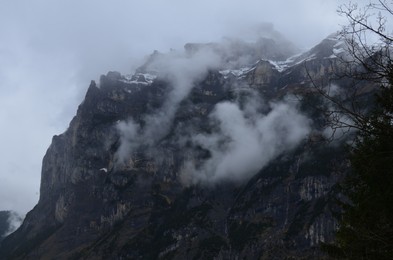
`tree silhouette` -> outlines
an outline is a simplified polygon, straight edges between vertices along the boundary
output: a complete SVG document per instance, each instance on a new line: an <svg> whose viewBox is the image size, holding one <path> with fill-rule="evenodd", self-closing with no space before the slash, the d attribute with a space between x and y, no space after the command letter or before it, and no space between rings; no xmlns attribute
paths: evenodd
<svg viewBox="0 0 393 260"><path fill-rule="evenodd" d="M355 142L351 149L351 159L352 169L345 181L341 184L344 198L339 201L342 206L342 213L335 243L330 245L324 245L323 248L333 257L349 259L393 259L393 63L390 51L392 47L393 37L389 32L389 20L393 18L393 2L380 0L369 4L363 7L353 4L340 6L339 13L348 18L349 25L342 28L341 35L347 44L349 56L342 59L347 65L347 75L358 80L367 80L378 86L376 97L371 109L366 110L362 113L349 113L352 111L342 111L349 117L353 119L353 126L358 130ZM338 105L343 105L338 100Z"/></svg>

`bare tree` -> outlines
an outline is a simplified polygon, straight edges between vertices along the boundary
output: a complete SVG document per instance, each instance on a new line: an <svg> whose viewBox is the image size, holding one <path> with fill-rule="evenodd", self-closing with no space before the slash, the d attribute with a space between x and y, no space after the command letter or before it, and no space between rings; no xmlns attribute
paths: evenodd
<svg viewBox="0 0 393 260"><path fill-rule="evenodd" d="M344 26L340 33L341 38L345 41L348 49L348 55L340 58L347 69L345 73L347 77L355 79L355 81L368 82L375 87L376 99L369 110L361 110L353 106L361 96L356 88L351 93L353 94L351 102L333 97L327 91L315 84L315 88L319 90L323 97L334 104L336 115L344 115L349 117L354 121L349 125L358 129L357 139L351 153L352 171L342 185L343 192L350 201L343 202L343 212L337 236L337 241L332 245L325 245L328 252L333 256L348 259L393 259L393 116L393 63L391 53L393 38L392 28L393 12L393 1L378 0L361 7L355 3L341 6L338 11L348 19L348 25ZM336 127L340 127L341 119L336 120Z"/></svg>
<svg viewBox="0 0 393 260"><path fill-rule="evenodd" d="M393 41L393 1L382 0L372 1L363 6L353 3L343 5L338 8L338 14L346 17L348 22L338 33L339 40L345 43L346 51L337 55L337 61L331 64L331 70L335 72L333 77L329 78L327 82L322 82L315 78L309 70L307 60L305 63L305 69L312 85L318 95L322 97L327 106L321 108L327 119L327 123L332 129L333 134L339 129L344 132L354 129L366 132L370 130L367 126L368 122L368 114L370 111L370 101L371 93L375 93L385 87L389 87L389 76L392 73L393 63L391 52ZM333 83L341 81L346 83L342 86L343 90L338 96L332 90Z"/></svg>
<svg viewBox="0 0 393 260"><path fill-rule="evenodd" d="M393 1L379 0L377 1L372 1L368 4L362 7L354 3L340 6L338 10L339 14L346 17L348 21L348 25L344 26L340 32L341 37L347 44L349 56L353 60L346 60L347 64L351 64L350 68L360 67L364 70L357 71L351 76L359 76L371 80L386 81L386 76L390 70L390 64L392 64L392 58L390 53L393 40L393 32L389 31L393 18Z"/></svg>

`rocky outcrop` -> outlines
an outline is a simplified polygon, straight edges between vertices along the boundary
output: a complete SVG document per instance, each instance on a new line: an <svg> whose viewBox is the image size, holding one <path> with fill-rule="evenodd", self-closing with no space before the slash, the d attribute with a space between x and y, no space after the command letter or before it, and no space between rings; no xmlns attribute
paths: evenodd
<svg viewBox="0 0 393 260"><path fill-rule="evenodd" d="M307 105L301 106L303 113L313 115L314 131L295 148L278 156L265 167L259 170L252 178L237 182L223 180L212 184L185 182L182 176L187 169L185 162L192 162L196 165L212 155L201 147L195 147L180 138L180 134L189 130L191 125L201 133L209 133L216 126L206 123L219 102L243 98L242 89L250 89L267 100L280 100L285 93L310 93L308 80L304 72L304 65L298 62L278 65L266 60L262 60L248 68L229 71L210 69L202 80L196 81L188 96L176 106L173 120L165 135L151 145L149 140L136 140L148 122L147 116L165 106L165 99L173 87L167 79L147 73L148 65L129 77L113 71L101 77L99 84L92 81L84 100L66 132L54 137L43 161L40 199L37 205L27 216L21 227L1 243L1 253L5 258L26 259L186 259L248 259L321 258L325 257L317 245L333 240L336 223L334 218L335 210L336 182L344 176L349 167L344 151L338 146L330 145L321 135L321 115L312 111ZM133 142L139 141L133 151L119 159L122 136L119 130L119 122L128 122L131 118L142 130L136 128ZM331 72L324 61L328 59L335 63L335 57L315 57L311 68L316 78L327 78ZM198 47L188 45L189 52Z"/></svg>
<svg viewBox="0 0 393 260"><path fill-rule="evenodd" d="M264 60L260 61L255 65L255 69L254 69L247 74L247 82L250 86L255 87L261 87L259 88L268 87L275 84L271 83L273 83L278 79L280 74L276 69L273 64L272 64L268 61L262 61Z"/></svg>

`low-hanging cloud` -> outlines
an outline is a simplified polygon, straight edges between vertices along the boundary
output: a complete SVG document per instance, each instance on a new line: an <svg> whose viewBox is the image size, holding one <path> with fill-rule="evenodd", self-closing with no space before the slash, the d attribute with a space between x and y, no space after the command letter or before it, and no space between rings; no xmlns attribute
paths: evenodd
<svg viewBox="0 0 393 260"><path fill-rule="evenodd" d="M9 228L8 229L4 236L7 236L13 232L20 226L22 222L24 217L20 216L17 212L12 211L9 213L8 224Z"/></svg>
<svg viewBox="0 0 393 260"><path fill-rule="evenodd" d="M143 119L144 122L143 127L130 117L127 121L119 122L117 128L120 134L120 146L116 154L116 159L118 163L124 163L131 153L139 147L144 146L148 149L152 147L168 133L174 119L176 111L180 102L186 98L194 85L195 81L202 79L207 73L209 69L217 68L220 64L220 57L209 49L201 49L191 55L190 53L173 51L166 55L159 55L148 64L145 70L151 73L155 73L159 77L170 81L171 88L162 107L150 114L146 115Z"/></svg>
<svg viewBox="0 0 393 260"><path fill-rule="evenodd" d="M256 173L279 155L296 147L307 135L310 131L310 120L298 111L294 102L290 102L286 99L275 103L265 103L260 97L258 92L252 90L248 87L234 86L233 92L238 99L231 101L227 101L216 104L214 109L206 119L212 127L213 133L200 133L198 126L188 124L186 132L176 133L176 146L191 154L191 159L185 159L181 172L181 179L184 184L199 183L212 183L222 180L241 181L249 178ZM182 53L173 51L166 55L156 55L143 68L144 72L156 74L159 78L168 80L171 87L161 107L144 116L140 121L130 118L126 121L119 122L116 127L120 135L120 145L115 157L118 166L126 165L134 152L142 151L159 155L154 157L162 157L157 150L157 145L169 132L172 127L176 112L180 104L188 95L197 82L205 77L210 69L222 67L223 57L225 57L209 45L202 45ZM208 158L200 159L195 151L195 147L205 150L209 154ZM192 143L193 148L185 147L186 143Z"/></svg>
<svg viewBox="0 0 393 260"><path fill-rule="evenodd" d="M367 106L365 106L352 102L355 97L357 91L355 87L349 90L341 87L336 84L330 84L321 89L324 93L324 95L328 96L332 100L327 99L323 99L320 105L322 105L328 120L326 126L322 131L322 135L333 145L340 145L342 140L349 138L351 139L349 133L354 133L356 130L354 118L353 118L344 110L351 111L361 114L367 110Z"/></svg>
<svg viewBox="0 0 393 260"><path fill-rule="evenodd" d="M265 166L272 160L285 151L289 151L297 146L307 135L310 131L310 120L299 112L296 108L295 104L283 101L276 103L269 103L270 111L262 115L259 111L262 104L255 97L247 99L246 106L242 108L237 102L224 102L217 104L214 111L210 116L210 119L218 123L218 130L210 134L199 134L192 138L194 144L199 146L209 151L211 156L206 160L201 163L194 160L186 161L182 172L182 179L186 184L195 183L213 183L222 180L241 181L249 178L255 174Z"/></svg>

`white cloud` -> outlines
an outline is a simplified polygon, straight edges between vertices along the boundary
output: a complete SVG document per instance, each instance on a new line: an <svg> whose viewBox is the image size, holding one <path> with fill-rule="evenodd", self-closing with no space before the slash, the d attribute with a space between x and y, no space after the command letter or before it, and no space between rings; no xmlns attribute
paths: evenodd
<svg viewBox="0 0 393 260"><path fill-rule="evenodd" d="M255 106L258 103L251 100L255 98L250 98L245 102L254 106L247 106L242 110L238 103L230 102L225 102L217 104L214 111L211 115L211 120L218 122L219 130L210 134L199 134L192 138L195 145L198 145L210 152L211 157L197 166L190 162L186 162L182 178L187 183L193 182L212 183L222 180L230 180L234 181L245 180L249 178L255 174L277 156L296 147L301 141L305 139L310 130L310 120L298 112L294 104L288 102L270 103L270 111L266 114L259 113L260 105Z"/></svg>
<svg viewBox="0 0 393 260"><path fill-rule="evenodd" d="M168 89L168 93L162 107L152 113L147 115L143 118L144 124L143 130L131 117L127 122L120 122L117 127L120 133L121 139L121 144L116 155L119 163L124 163L128 156L136 149L142 145L153 148L169 131L177 109L180 103L189 93L197 80L201 80L205 76L209 69L216 68L220 63L220 57L211 51L206 49L201 49L192 55L182 52L173 51L165 55L160 55L151 62L146 70L157 72L159 78L170 80L172 89Z"/></svg>

